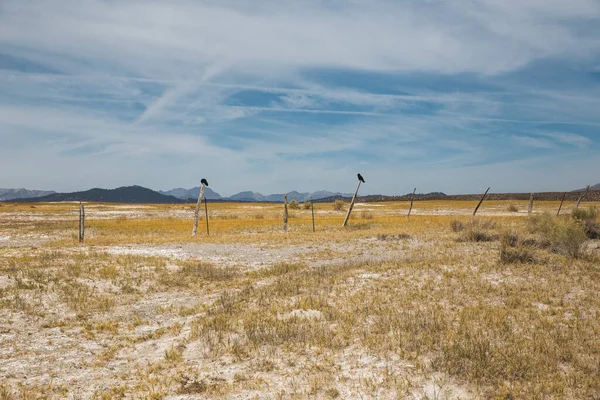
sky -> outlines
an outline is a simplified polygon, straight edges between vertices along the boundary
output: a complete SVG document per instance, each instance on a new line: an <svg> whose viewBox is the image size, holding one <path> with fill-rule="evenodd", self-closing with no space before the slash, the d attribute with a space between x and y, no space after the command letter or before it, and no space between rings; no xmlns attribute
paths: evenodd
<svg viewBox="0 0 600 400"><path fill-rule="evenodd" d="M132 0L0 0L0 186L69 191L136 185L157 189L198 186L203 176L223 196L246 190L270 193L325 190L353 192L358 171L366 178L360 194L402 194L410 192L480 193L490 186L492 192L531 192L571 190L600 182L600 0L252 0L176 0L172 1Z"/></svg>

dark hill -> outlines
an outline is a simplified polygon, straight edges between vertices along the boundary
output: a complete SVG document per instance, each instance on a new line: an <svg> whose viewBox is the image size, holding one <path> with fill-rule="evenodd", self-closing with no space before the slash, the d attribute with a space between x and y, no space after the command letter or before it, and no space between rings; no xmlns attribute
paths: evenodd
<svg viewBox="0 0 600 400"><path fill-rule="evenodd" d="M185 203L185 201L172 196L168 196L140 186L129 186L113 189L102 189L96 188L81 192L65 193L56 193L40 197L23 199L11 200L14 202L51 202L74 201L99 202L122 203L168 204Z"/></svg>

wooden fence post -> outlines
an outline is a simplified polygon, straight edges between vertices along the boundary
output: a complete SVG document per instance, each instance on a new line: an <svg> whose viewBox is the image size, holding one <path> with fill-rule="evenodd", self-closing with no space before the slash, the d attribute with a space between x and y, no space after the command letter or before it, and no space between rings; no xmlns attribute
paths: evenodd
<svg viewBox="0 0 600 400"><path fill-rule="evenodd" d="M85 230L85 211L84 206L80 200L80 209L79 230L79 242L82 243L84 242Z"/></svg>
<svg viewBox="0 0 600 400"><path fill-rule="evenodd" d="M414 196L416 191L416 187L415 187L411 196L410 201L410 207L407 215L407 219L411 218L410 217L411 212L413 207Z"/></svg>
<svg viewBox="0 0 600 400"><path fill-rule="evenodd" d="M285 194L284 197L284 214L283 218L284 228L283 226L284 232L287 232L288 228L288 211L287 194Z"/></svg>
<svg viewBox="0 0 600 400"><path fill-rule="evenodd" d="M209 222L207 206L207 198L204 198L205 210L206 228L207 236L209 236Z"/></svg>
<svg viewBox="0 0 600 400"><path fill-rule="evenodd" d="M315 231L315 227L314 210L314 204L312 200L311 199L311 204L312 220L312 224L313 234Z"/></svg>
<svg viewBox="0 0 600 400"><path fill-rule="evenodd" d="M194 214L194 224L192 234L192 236L195 236L197 231L199 210L202 200L203 199L206 185L202 182L201 188L196 206Z"/></svg>
<svg viewBox="0 0 600 400"><path fill-rule="evenodd" d="M361 183L361 182L359 179L358 185L351 201L347 214L345 218L342 226L345 227L352 211Z"/></svg>
<svg viewBox="0 0 600 400"><path fill-rule="evenodd" d="M488 187L488 188L483 195L481 199L475 209L473 213L473 216L474 218L480 206L485 198L487 194L490 189L490 187Z"/></svg>
<svg viewBox="0 0 600 400"><path fill-rule="evenodd" d="M577 202L576 207L577 208L579 207L580 203L585 196L586 196L589 191L590 187L590 185L587 185L586 189L583 195L580 197L579 198Z"/></svg>
<svg viewBox="0 0 600 400"><path fill-rule="evenodd" d="M567 194L567 192L564 192L563 196L560 203L558 210L556 215L558 216L559 215L564 201Z"/></svg>
<svg viewBox="0 0 600 400"><path fill-rule="evenodd" d="M528 208L528 214L532 214L533 205L534 199L534 193L531 193L530 198L530 200Z"/></svg>

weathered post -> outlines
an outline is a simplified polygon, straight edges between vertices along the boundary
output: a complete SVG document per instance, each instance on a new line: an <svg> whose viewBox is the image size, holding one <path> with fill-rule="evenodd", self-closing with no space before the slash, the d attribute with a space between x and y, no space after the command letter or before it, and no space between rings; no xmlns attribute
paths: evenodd
<svg viewBox="0 0 600 400"><path fill-rule="evenodd" d="M407 219L411 218L410 217L411 212L413 207L414 196L416 191L416 187L415 187L411 196L410 201L410 205L409 210L407 215Z"/></svg>
<svg viewBox="0 0 600 400"><path fill-rule="evenodd" d="M352 198L347 214L345 218L342 226L345 227L350 216L357 196L361 183L365 182L363 178L360 173L357 176L359 181L355 192Z"/></svg>
<svg viewBox="0 0 600 400"><path fill-rule="evenodd" d="M284 227L283 225L284 232L287 232L288 228L288 211L287 194L285 194L284 197L284 214L283 219Z"/></svg>
<svg viewBox="0 0 600 400"><path fill-rule="evenodd" d="M564 201L567 194L567 192L564 192L556 215L558 216L559 215Z"/></svg>
<svg viewBox="0 0 600 400"><path fill-rule="evenodd" d="M481 199L475 209L473 213L473 216L474 218L480 206L484 200L487 194L490 189L490 187L488 187L488 188L483 195Z"/></svg>
<svg viewBox="0 0 600 400"><path fill-rule="evenodd" d="M579 198L576 204L576 208L578 208L582 199L586 196L589 191L590 187L590 185L587 185L586 189L583 195L579 197Z"/></svg>
<svg viewBox="0 0 600 400"><path fill-rule="evenodd" d="M312 200L311 199L311 204L312 220L312 226L313 234L315 231L315 227L314 210L314 204Z"/></svg>
<svg viewBox="0 0 600 400"><path fill-rule="evenodd" d="M85 228L85 211L84 206L80 200L80 209L79 230L79 242L82 243L84 242L84 238L85 232L84 234Z"/></svg>
<svg viewBox="0 0 600 400"><path fill-rule="evenodd" d="M534 199L534 193L531 193L530 198L530 200L528 208L528 214L532 214L533 205Z"/></svg>
<svg viewBox="0 0 600 400"><path fill-rule="evenodd" d="M194 214L194 224L192 234L192 236L195 236L197 231L199 210L202 200L204 196L205 188L208 184L207 180L203 178L201 181L201 188L196 206Z"/></svg>
<svg viewBox="0 0 600 400"><path fill-rule="evenodd" d="M207 198L204 198L205 210L206 227L207 237L209 234L209 222L207 206Z"/></svg>

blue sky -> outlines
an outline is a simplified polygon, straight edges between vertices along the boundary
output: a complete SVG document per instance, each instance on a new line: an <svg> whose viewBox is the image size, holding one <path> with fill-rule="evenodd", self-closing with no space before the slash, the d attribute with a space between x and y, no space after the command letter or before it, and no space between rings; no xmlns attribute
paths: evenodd
<svg viewBox="0 0 600 400"><path fill-rule="evenodd" d="M22 187L66 191L137 184L156 189L197 186L201 177L207 177L215 191L225 195L244 190L271 192L328 190L352 192L358 171L368 180L361 193L404 194L416 186L419 192L442 191L449 193L481 192L490 185L495 192L571 190L600 182L600 2L596 0L422 0L190 1L1 0L0 15L0 187Z"/></svg>

